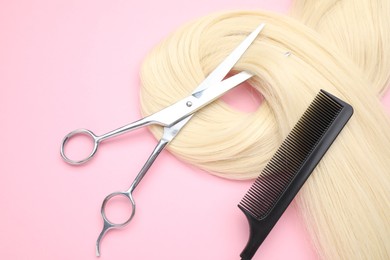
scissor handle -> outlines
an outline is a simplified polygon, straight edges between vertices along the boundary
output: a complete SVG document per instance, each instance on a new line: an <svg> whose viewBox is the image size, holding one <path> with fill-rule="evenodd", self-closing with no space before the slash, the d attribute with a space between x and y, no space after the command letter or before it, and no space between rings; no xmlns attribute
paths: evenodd
<svg viewBox="0 0 390 260"><path fill-rule="evenodd" d="M102 239L107 232L111 229L119 228L123 228L125 226L131 221L134 216L136 208L135 202L131 192L129 189L129 191L123 192L115 192L108 195L104 200L101 207L101 215L104 223L103 224L103 228L96 242L96 255L100 257L100 244ZM108 219L105 211L108 201L114 197L118 197L116 196L122 196L126 198L130 201L132 207L132 211L128 219L121 223L115 223L111 221Z"/></svg>
<svg viewBox="0 0 390 260"><path fill-rule="evenodd" d="M105 222L114 228L121 228L125 226L130 222L133 217L134 216L136 207L134 199L131 193L131 192L126 191L128 192L115 192L108 195L104 200L101 207L101 214L104 222ZM121 223L115 223L111 221L107 218L106 211L106 206L110 199L120 196L127 198L127 199L131 202L132 211L130 215L126 220Z"/></svg>
<svg viewBox="0 0 390 260"><path fill-rule="evenodd" d="M67 163L75 165L83 164L89 160L94 156L97 151L101 138L97 136L91 131L87 129L78 129L71 132L65 136L61 144L60 153L62 157ZM76 136L79 135L84 135L91 138L93 141L93 146L92 150L88 156L80 160L74 160L68 157L65 153L65 147L67 143L72 137Z"/></svg>

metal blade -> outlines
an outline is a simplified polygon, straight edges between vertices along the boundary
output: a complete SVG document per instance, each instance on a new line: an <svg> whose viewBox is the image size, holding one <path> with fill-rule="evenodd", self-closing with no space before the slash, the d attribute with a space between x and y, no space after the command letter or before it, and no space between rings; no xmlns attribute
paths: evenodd
<svg viewBox="0 0 390 260"><path fill-rule="evenodd" d="M191 95L160 111L147 117L148 124L157 124L163 126L169 126L169 127L199 110L221 96L228 91L253 76L251 73L245 72L241 72L237 74L216 84L214 88L208 88L202 91L201 92L202 96L198 97Z"/></svg>
<svg viewBox="0 0 390 260"><path fill-rule="evenodd" d="M194 114L194 111L196 111L218 98L228 91L237 86L241 83L253 76L253 75L247 72L241 72L221 82L217 88L207 88L201 92L207 92L197 98L199 103L204 104L195 108L192 111L187 113L190 115L182 117L184 118L170 126L164 127L163 137L161 138L169 142L174 139L183 127L187 124Z"/></svg>
<svg viewBox="0 0 390 260"><path fill-rule="evenodd" d="M230 72L233 67L257 37L266 24L262 23L241 42L222 62L207 76L205 80L201 82L199 86L194 90L193 95L195 92L199 92L209 87L213 87L213 85L217 83L222 81L225 76Z"/></svg>
<svg viewBox="0 0 390 260"><path fill-rule="evenodd" d="M251 33L226 57L224 61L219 64L216 69L212 71L208 77L193 91L191 95L160 111L145 118L149 124L158 124L165 127L170 127L187 117L218 98L231 89L253 76L251 73L243 71L224 80L223 79L245 52L265 26L265 24L261 24ZM166 135L171 139L170 135L177 135L178 131L186 124L184 122L179 129L173 129L173 131L169 131L169 129L165 129Z"/></svg>

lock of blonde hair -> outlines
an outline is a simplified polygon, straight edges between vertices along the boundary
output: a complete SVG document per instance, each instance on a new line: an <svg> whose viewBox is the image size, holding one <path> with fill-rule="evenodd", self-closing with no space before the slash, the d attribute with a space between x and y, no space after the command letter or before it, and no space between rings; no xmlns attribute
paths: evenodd
<svg viewBox="0 0 390 260"><path fill-rule="evenodd" d="M236 65L234 71L248 71L255 75L248 83L263 96L264 100L255 112L247 113L238 111L220 100L215 102L198 112L170 145L168 149L180 159L213 174L229 179L249 179L257 176L320 89L326 90L354 106L355 114L302 189L296 200L320 259L390 259L390 121L378 99L384 92L390 76L390 26L388 20L390 5L387 1L325 1L305 0L295 2L291 17L262 11L234 11L212 14L184 25L152 50L144 62L141 71L141 109L144 116L153 113L188 95L232 50L245 37L260 23L266 23L264 30ZM162 133L161 128L151 127L152 132L158 139Z"/></svg>

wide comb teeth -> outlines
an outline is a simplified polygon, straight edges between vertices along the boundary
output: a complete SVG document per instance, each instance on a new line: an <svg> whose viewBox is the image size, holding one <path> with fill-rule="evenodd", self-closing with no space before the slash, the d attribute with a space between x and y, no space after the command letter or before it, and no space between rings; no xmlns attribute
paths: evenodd
<svg viewBox="0 0 390 260"><path fill-rule="evenodd" d="M321 91L315 98L298 122L261 173L239 204L240 207L245 210L256 219L260 220L266 217L273 208L299 172L307 160L309 156L337 117L344 106L335 101L332 97L325 92Z"/></svg>

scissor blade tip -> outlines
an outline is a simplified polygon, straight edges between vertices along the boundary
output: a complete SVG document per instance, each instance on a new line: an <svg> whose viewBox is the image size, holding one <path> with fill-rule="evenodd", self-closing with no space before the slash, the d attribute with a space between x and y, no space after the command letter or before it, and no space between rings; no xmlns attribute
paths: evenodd
<svg viewBox="0 0 390 260"><path fill-rule="evenodd" d="M266 24L265 23L261 23L258 27L257 29L260 31L264 28Z"/></svg>

